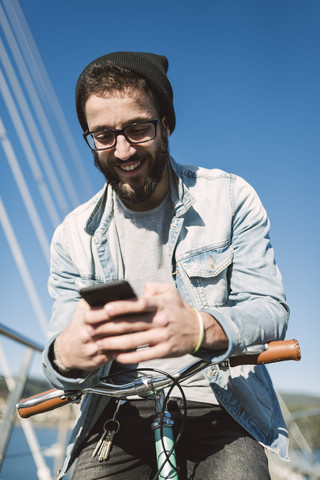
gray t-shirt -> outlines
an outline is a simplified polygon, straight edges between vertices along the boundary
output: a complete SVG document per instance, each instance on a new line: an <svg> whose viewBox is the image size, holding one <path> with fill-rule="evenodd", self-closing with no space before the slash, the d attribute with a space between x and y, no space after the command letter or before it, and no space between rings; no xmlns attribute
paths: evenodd
<svg viewBox="0 0 320 480"><path fill-rule="evenodd" d="M129 281L138 296L142 294L145 281L172 283L171 264L169 256L168 243L169 231L173 212L173 208L169 193L156 209L140 212L132 211L126 207L116 194L114 194L114 225L109 240L112 257L118 269L118 276ZM114 362L111 373L136 368L155 368L167 372L172 373L193 362L195 357L187 354L182 357L162 359L156 359L151 361L143 362L138 365L126 366ZM182 383L187 400L217 404L218 403L203 373L201 372ZM124 383L133 379L128 371L128 375L122 376L118 383ZM181 397L180 391L176 387L172 392L171 397Z"/></svg>
<svg viewBox="0 0 320 480"><path fill-rule="evenodd" d="M133 211L126 207L116 195L114 195L114 220L116 236L117 238L112 250L117 249L117 258L121 265L121 270L124 278L131 284L137 295L142 295L144 285L146 281L162 282L172 283L171 268L168 250L168 242L169 230L172 217L172 206L169 193L159 206L151 210L139 212Z"/></svg>

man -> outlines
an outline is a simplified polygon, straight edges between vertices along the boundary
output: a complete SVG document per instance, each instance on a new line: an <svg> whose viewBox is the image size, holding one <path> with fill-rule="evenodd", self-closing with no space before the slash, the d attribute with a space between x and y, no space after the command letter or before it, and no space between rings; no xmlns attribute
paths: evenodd
<svg viewBox="0 0 320 480"><path fill-rule="evenodd" d="M268 236L269 224L266 214L254 190L241 178L221 171L178 165L168 154L168 139L176 126L172 89L167 76L168 63L165 57L149 53L115 52L99 58L86 67L80 76L76 88L77 113L85 138L93 153L95 163L106 178L105 188L88 202L69 214L53 236L51 273L49 287L54 303L48 343L44 353L44 367L48 378L55 387L70 390L97 384L102 375L123 371L128 379L136 366L160 368L170 373L190 363L195 355L217 364L249 346L284 338L289 315L282 284ZM177 452L181 478L252 480L269 478L264 446L286 457L286 430L271 382L264 367L245 366L225 369L211 366L185 383L184 389L188 404L188 418ZM156 471L154 447L151 440L149 402L138 398L129 399L119 410L120 431L115 435L109 460L99 463L92 455L107 419L112 417L115 406L104 399L88 396L83 402L64 470L78 457L73 479L110 478L120 480L130 476L135 479L152 478ZM137 299L108 303L103 308L93 309L78 295L80 287L126 278L137 293ZM170 404L173 411L179 410L181 393L174 391Z"/></svg>

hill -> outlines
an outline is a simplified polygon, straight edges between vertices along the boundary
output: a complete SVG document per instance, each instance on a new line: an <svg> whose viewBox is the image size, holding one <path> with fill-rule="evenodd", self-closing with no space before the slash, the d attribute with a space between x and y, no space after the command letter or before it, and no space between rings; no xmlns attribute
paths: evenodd
<svg viewBox="0 0 320 480"><path fill-rule="evenodd" d="M293 394L295 393L279 393L290 411L293 412L298 410L309 409L320 407L320 397L308 395L306 395L299 393Z"/></svg>
<svg viewBox="0 0 320 480"><path fill-rule="evenodd" d="M311 448L315 450L320 450L320 397L308 395L282 393L281 397L290 413L289 416L285 414L284 416L288 426L290 427L290 422L293 421L300 429Z"/></svg>

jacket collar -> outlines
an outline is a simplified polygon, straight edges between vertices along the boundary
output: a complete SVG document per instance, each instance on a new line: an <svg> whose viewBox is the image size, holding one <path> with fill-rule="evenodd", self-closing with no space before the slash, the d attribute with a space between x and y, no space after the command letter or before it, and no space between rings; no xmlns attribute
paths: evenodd
<svg viewBox="0 0 320 480"><path fill-rule="evenodd" d="M102 235L108 227L113 216L113 198L111 185L107 181L102 190L94 197L95 205L86 223L85 230L91 236L100 234ZM180 165L170 156L169 175L171 198L175 211L175 215L179 217L186 213L195 201L195 200L182 180Z"/></svg>

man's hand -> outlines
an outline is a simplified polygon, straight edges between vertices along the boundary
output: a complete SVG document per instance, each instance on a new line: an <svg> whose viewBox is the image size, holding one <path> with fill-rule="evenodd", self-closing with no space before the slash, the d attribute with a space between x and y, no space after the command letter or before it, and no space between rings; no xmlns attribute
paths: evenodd
<svg viewBox="0 0 320 480"><path fill-rule="evenodd" d="M107 355L106 352L101 353L93 335L96 327L87 322L87 317L91 310L90 306L85 300L81 299L75 311L71 321L67 328L55 339L55 352L61 364L68 369L93 370L102 366L113 359L113 355Z"/></svg>
<svg viewBox="0 0 320 480"><path fill-rule="evenodd" d="M107 304L101 309L90 309L86 303L81 301L68 328L57 339L57 353L62 364L67 367L86 369L94 369L114 359L121 363L128 364L166 357L177 357L192 352L199 340L199 324L196 313L181 297L175 287L170 284L154 283L146 283L143 296L135 300L130 300L111 302ZM205 332L202 347L221 350L227 348L227 340L223 330L217 321L207 313L201 313L204 323ZM70 352L66 355L67 345Z"/></svg>

